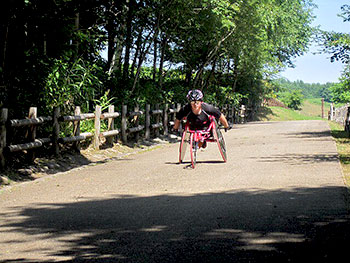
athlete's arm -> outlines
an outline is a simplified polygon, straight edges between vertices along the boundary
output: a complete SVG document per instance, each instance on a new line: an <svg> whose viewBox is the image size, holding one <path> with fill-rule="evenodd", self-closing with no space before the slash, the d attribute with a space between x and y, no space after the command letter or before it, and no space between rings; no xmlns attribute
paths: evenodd
<svg viewBox="0 0 350 263"><path fill-rule="evenodd" d="M219 119L220 122L224 127L226 129L230 128L227 120L225 116L221 113L219 109L215 108L213 105L205 103L204 104L203 102L202 107L205 111L211 115L212 115L216 118Z"/></svg>
<svg viewBox="0 0 350 263"><path fill-rule="evenodd" d="M173 128L174 130L178 130L180 125L181 121L177 119L175 119L175 122Z"/></svg>
<svg viewBox="0 0 350 263"><path fill-rule="evenodd" d="M228 122L226 118L223 114L221 114L219 119L220 123L225 127L223 128L227 128L225 129L229 128L229 126Z"/></svg>

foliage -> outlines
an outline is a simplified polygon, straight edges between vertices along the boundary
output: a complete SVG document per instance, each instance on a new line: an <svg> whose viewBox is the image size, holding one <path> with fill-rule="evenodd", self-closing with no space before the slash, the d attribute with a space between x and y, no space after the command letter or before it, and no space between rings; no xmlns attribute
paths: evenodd
<svg viewBox="0 0 350 263"><path fill-rule="evenodd" d="M48 76L43 94L42 95L44 103L48 107L57 107L59 106L63 109L70 109L77 105L81 106L83 112L89 112L89 102L94 100L96 91L98 91L102 83L97 76L97 71L101 70L96 64L90 65L85 61L78 59L72 63L67 61L57 60L55 61L52 72Z"/></svg>
<svg viewBox="0 0 350 263"><path fill-rule="evenodd" d="M340 83L334 85L330 88L334 102L346 103L350 102L350 46L350 33L326 32L321 32L319 35L319 41L323 48L323 52L331 54L330 58L331 62L336 61L341 61L345 66L342 75L339 79ZM343 19L344 22L350 22L350 5L343 5L341 8L342 11L340 15Z"/></svg>
<svg viewBox="0 0 350 263"><path fill-rule="evenodd" d="M0 103L13 110L33 105L45 107L48 112L52 106L61 106L67 111L74 105L80 105L83 111L88 111L97 100L103 98L105 103L111 99L103 97L106 91L110 90L108 96L113 97L113 102L129 104L134 103L184 102L187 91L194 87L202 89L208 100L214 103L245 103L249 105L259 105L263 98L271 95L274 88L271 82L275 74L291 63L293 57L302 55L306 50L313 31L311 26L313 5L311 0L266 0L262 1L250 0L158 0L84 1L62 0L49 1L27 0L25 1L10 1L4 21L0 26L0 86L4 87ZM102 59L101 52L105 47L106 52ZM42 105L38 105L38 96Z"/></svg>
<svg viewBox="0 0 350 263"><path fill-rule="evenodd" d="M302 104L303 96L301 90L292 90L294 91L280 93L279 95L279 99L289 108L296 110L299 110Z"/></svg>
<svg viewBox="0 0 350 263"><path fill-rule="evenodd" d="M350 60L350 33L345 33L331 32L321 31L319 36L319 40L323 47L323 51L331 54L331 62L336 61L340 61L345 64L349 64ZM342 17L344 22L350 22L350 5L344 5L341 7L342 13L338 16Z"/></svg>
<svg viewBox="0 0 350 263"><path fill-rule="evenodd" d="M335 83L327 83L323 84L317 83L312 83L312 84L301 81L300 80L292 82L286 79L282 78L273 81L276 87L275 91L280 92L291 91L296 90L300 90L305 98L324 98L325 101L330 102L332 99L332 95L330 90L331 86Z"/></svg>
<svg viewBox="0 0 350 263"><path fill-rule="evenodd" d="M347 66L346 66L340 78L340 83L334 84L330 89L332 93L333 101L333 102L338 103L349 103L350 101L350 65L349 65Z"/></svg>

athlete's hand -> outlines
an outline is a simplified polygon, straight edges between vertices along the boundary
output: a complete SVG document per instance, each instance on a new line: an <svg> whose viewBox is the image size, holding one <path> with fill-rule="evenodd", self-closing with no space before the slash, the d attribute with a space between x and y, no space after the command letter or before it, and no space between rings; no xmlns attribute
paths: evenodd
<svg viewBox="0 0 350 263"><path fill-rule="evenodd" d="M171 130L173 134L179 135L180 133L178 129L176 129L172 128Z"/></svg>
<svg viewBox="0 0 350 263"><path fill-rule="evenodd" d="M232 129L233 125L234 124L229 123L229 125L226 129L225 127L225 132L226 132L231 129Z"/></svg>

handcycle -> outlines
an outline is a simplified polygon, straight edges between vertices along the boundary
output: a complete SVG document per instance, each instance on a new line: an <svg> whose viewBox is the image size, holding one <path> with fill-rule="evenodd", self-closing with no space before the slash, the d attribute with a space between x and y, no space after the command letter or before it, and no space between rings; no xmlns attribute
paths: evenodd
<svg viewBox="0 0 350 263"><path fill-rule="evenodd" d="M210 123L208 128L204 130L194 130L190 129L190 125L187 121L182 135L179 151L179 163L182 163L184 159L186 151L188 145L190 146L191 164L192 168L195 168L197 160L197 153L199 149L199 142L216 142L218 146L219 150L224 162L228 161L227 160L226 147L224 138L221 132L215 117L210 115L209 115Z"/></svg>

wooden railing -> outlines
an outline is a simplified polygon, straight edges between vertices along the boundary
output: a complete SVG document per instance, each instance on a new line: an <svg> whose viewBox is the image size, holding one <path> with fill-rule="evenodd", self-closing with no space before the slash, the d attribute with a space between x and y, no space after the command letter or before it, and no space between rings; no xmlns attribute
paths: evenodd
<svg viewBox="0 0 350 263"><path fill-rule="evenodd" d="M346 121L347 120L349 119L350 105L348 104L345 105L341 107L336 108L335 106L334 108L333 102L330 106L330 109L328 113L328 119L332 121L334 121L342 125L345 125Z"/></svg>
<svg viewBox="0 0 350 263"><path fill-rule="evenodd" d="M102 112L100 106L96 106L94 113L82 113L80 107L75 108L74 115L70 116L61 116L60 112L60 108L54 108L52 116L38 117L36 107L30 107L28 118L8 120L8 109L4 108L0 109L0 168L4 168L6 164L6 159L10 153L23 151L26 150L30 159L34 160L35 156L34 148L39 148L46 144L50 144L53 154L58 155L60 151L60 144L64 144L71 143L74 150L80 151L80 142L91 139L95 149L99 149L103 138L109 143L112 144L117 136L121 139L123 143L127 143L132 135L137 142L143 134L145 140L149 140L153 137L159 137L161 132L165 136L169 134L169 130L174 124L176 114L180 109L182 104L175 104L170 107L168 103L161 107L157 104L152 106L148 103L143 111L136 105L131 111L125 104L121 108L121 112L116 112L113 105L109 106L107 112ZM238 110L231 105L224 105L221 109L230 123L245 122L246 110L243 104ZM7 140L7 133L15 129L19 129L27 127L28 131L23 143L15 144ZM68 137L59 137L62 122L72 122L73 131L73 135ZM45 138L37 138L37 126L46 124L52 127L52 131L50 136ZM94 131L81 133L80 129L81 121L94 120ZM101 132L101 121L108 120L107 130ZM143 121L140 120L143 116Z"/></svg>

